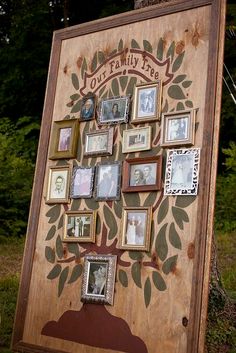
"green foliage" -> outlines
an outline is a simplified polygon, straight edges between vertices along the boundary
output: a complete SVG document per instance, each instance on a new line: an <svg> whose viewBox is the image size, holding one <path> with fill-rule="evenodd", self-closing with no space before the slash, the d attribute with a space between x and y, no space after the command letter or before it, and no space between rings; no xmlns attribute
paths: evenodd
<svg viewBox="0 0 236 353"><path fill-rule="evenodd" d="M20 118L17 124L13 124L7 117L0 120L0 166L0 177L1 181L0 186L0 235L7 235L11 236L22 235L25 233L29 205L31 193L32 184L35 162L39 128L39 124L33 122L31 118L28 117Z"/></svg>

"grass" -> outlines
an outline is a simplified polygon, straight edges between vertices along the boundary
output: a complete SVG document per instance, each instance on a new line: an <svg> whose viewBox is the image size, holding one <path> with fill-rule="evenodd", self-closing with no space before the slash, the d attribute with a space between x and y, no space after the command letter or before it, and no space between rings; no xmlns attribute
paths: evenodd
<svg viewBox="0 0 236 353"><path fill-rule="evenodd" d="M212 284L209 299L209 307L208 326L206 340L206 353L236 353L236 328L234 320L236 320L236 263L235 259L236 247L236 232L219 233L219 231L216 236L216 242L219 264L219 268L223 285L227 293L233 300L233 302L225 298ZM4 238L0 237L0 332L0 353L11 353L10 344L16 304L23 252L24 244L24 239L8 238Z"/></svg>

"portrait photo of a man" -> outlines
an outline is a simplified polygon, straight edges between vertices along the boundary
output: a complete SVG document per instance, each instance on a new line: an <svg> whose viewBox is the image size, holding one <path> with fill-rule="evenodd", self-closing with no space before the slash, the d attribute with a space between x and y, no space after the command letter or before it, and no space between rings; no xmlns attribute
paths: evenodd
<svg viewBox="0 0 236 353"><path fill-rule="evenodd" d="M96 96L92 95L88 97L85 97L82 102L81 112L80 113L80 120L90 120L94 118L95 114L95 97Z"/></svg>

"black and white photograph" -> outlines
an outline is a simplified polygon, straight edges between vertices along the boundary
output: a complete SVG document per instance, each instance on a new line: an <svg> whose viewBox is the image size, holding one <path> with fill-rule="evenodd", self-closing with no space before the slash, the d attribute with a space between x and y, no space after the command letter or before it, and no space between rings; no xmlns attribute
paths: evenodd
<svg viewBox="0 0 236 353"><path fill-rule="evenodd" d="M73 169L71 184L70 193L71 198L91 198L92 196L94 179L95 167L91 167L75 166Z"/></svg>
<svg viewBox="0 0 236 353"><path fill-rule="evenodd" d="M150 150L151 148L151 126L144 126L146 127L142 127L126 130L123 131L123 136L122 153L128 153L141 151Z"/></svg>
<svg viewBox="0 0 236 353"><path fill-rule="evenodd" d="M121 170L121 166L120 162L115 162L111 163L107 163L105 164L99 163L96 168L95 185L95 199L98 200L118 200L120 197L120 188Z"/></svg>
<svg viewBox="0 0 236 353"><path fill-rule="evenodd" d="M67 211L64 216L64 232L63 241L68 242L95 242L95 231L96 215L96 211Z"/></svg>
<svg viewBox="0 0 236 353"><path fill-rule="evenodd" d="M169 194L178 195L196 195L198 187L198 175L199 169L200 151L199 147L194 149L190 149L170 150L168 152L166 170L165 183L165 187L164 191L165 195L171 195Z"/></svg>
<svg viewBox="0 0 236 353"><path fill-rule="evenodd" d="M116 97L105 99L101 101L99 110L98 121L100 125L105 124L109 124L126 123L128 122L129 106L130 102L130 98L129 96L125 96L123 97Z"/></svg>
<svg viewBox="0 0 236 353"><path fill-rule="evenodd" d="M108 155L112 155L113 145L113 135L114 129L115 128L111 127L109 129L101 130L97 130L91 131L85 134L85 145L84 156L89 156Z"/></svg>
<svg viewBox="0 0 236 353"><path fill-rule="evenodd" d="M69 200L69 185L70 173L70 169L69 165L64 167L49 167L47 192L46 203L50 204L51 203L67 203Z"/></svg>

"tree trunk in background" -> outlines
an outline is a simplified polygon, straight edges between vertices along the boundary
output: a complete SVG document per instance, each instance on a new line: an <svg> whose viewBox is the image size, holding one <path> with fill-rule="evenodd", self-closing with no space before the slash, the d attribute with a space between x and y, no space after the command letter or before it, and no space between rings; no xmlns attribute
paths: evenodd
<svg viewBox="0 0 236 353"><path fill-rule="evenodd" d="M137 9L152 5L161 3L165 2L169 2L173 0L135 0L134 3L134 9Z"/></svg>

